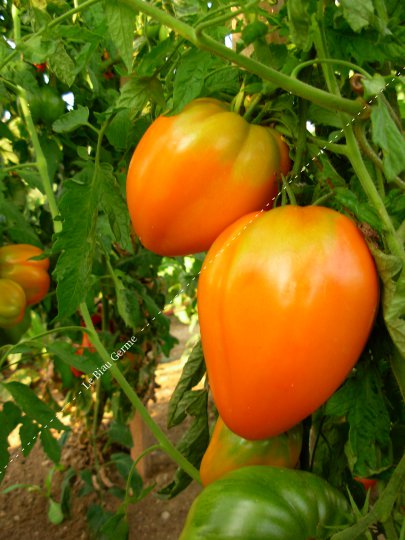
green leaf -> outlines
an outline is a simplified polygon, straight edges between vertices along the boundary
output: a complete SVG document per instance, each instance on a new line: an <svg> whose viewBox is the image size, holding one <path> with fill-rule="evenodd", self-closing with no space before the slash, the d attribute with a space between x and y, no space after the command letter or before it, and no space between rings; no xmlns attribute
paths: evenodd
<svg viewBox="0 0 405 540"><path fill-rule="evenodd" d="M53 410L46 404L37 397L33 390L32 390L27 386L18 382L11 382L9 383L1 383L12 396L21 409L24 411L27 416L37 422L42 426L52 425L49 426L60 431L67 429L65 425L58 420Z"/></svg>
<svg viewBox="0 0 405 540"><path fill-rule="evenodd" d="M379 273L384 285L382 292L382 300L383 314L387 329L401 357L401 358L396 355L391 359L392 367L403 397L405 400L405 270L402 266L401 260L393 255L387 255L371 246L371 248Z"/></svg>
<svg viewBox="0 0 405 540"><path fill-rule="evenodd" d="M115 271L117 279L114 281L117 300L117 308L120 316L128 327L134 329L138 327L142 320L142 315L140 305L140 299L137 291L127 286L124 281L126 276L121 272Z"/></svg>
<svg viewBox="0 0 405 540"><path fill-rule="evenodd" d="M169 428L179 424L185 419L187 412L186 413L187 400L182 403L185 394L200 382L205 373L205 366L201 343L200 340L194 347L183 369L179 382L178 382L169 402L168 415L168 426Z"/></svg>
<svg viewBox="0 0 405 540"><path fill-rule="evenodd" d="M129 108L133 116L140 114L150 99L164 108L165 104L161 82L155 77L149 78L142 78L132 77L121 89L121 94L116 104L116 108Z"/></svg>
<svg viewBox="0 0 405 540"><path fill-rule="evenodd" d="M200 96L203 88L213 60L211 55L203 50L192 49L182 57L181 62L177 68L174 82L173 95L173 108L172 113L176 114L182 110L187 103Z"/></svg>
<svg viewBox="0 0 405 540"><path fill-rule="evenodd" d="M242 33L242 38L245 44L248 45L261 38L263 38L267 35L268 28L266 24L260 21L255 21L247 25L243 28Z"/></svg>
<svg viewBox="0 0 405 540"><path fill-rule="evenodd" d="M76 471L72 468L69 468L64 475L63 480L61 486L61 495L60 502L62 511L65 516L69 516L71 509L71 485L73 481L77 475Z"/></svg>
<svg viewBox="0 0 405 540"><path fill-rule="evenodd" d="M127 148L132 142L129 137L133 123L131 120L128 110L125 109L118 112L114 117L110 123L105 133L108 140L110 144L119 150L123 150Z"/></svg>
<svg viewBox="0 0 405 540"><path fill-rule="evenodd" d="M132 490L135 497L138 497L142 493L143 483L142 479L137 470L133 470L133 466L134 462L128 454L122 453L115 453L111 455L111 459L116 466L119 473L126 482L132 470L131 482L130 483L130 487Z"/></svg>
<svg viewBox="0 0 405 540"><path fill-rule="evenodd" d="M370 25L374 17L374 9L372 0L340 0L340 4L343 9L343 16L355 32L360 32L364 28Z"/></svg>
<svg viewBox="0 0 405 540"><path fill-rule="evenodd" d="M76 175L73 180L66 182L59 206L63 222L63 230L58 234L54 247L55 252L61 251L54 273L57 283L57 295L59 311L59 317L67 317L76 311L77 307L86 297L90 284L90 279L96 240L96 228L100 187L94 163L88 163L83 170Z"/></svg>
<svg viewBox="0 0 405 540"><path fill-rule="evenodd" d="M116 0L109 0L104 3L109 32L112 40L115 46L118 50L129 73L132 71L132 65L133 45L136 15L135 11Z"/></svg>
<svg viewBox="0 0 405 540"><path fill-rule="evenodd" d="M88 122L89 114L89 108L78 105L77 109L71 111L65 114L58 119L52 124L52 128L55 132L60 133L66 133L71 132L75 130L79 127L84 125Z"/></svg>
<svg viewBox="0 0 405 540"><path fill-rule="evenodd" d="M0 437L0 483L3 479L9 462L8 444L7 438L4 438Z"/></svg>
<svg viewBox="0 0 405 540"><path fill-rule="evenodd" d="M48 456L55 464L59 464L61 457L61 448L57 440L54 438L49 429L42 429L40 437L45 452Z"/></svg>
<svg viewBox="0 0 405 540"><path fill-rule="evenodd" d="M99 533L103 539L110 540L128 540L129 529L128 526L127 518L125 513L120 512L113 515L103 524L99 530Z"/></svg>
<svg viewBox="0 0 405 540"><path fill-rule="evenodd" d="M102 361L97 353L92 353L85 349L82 354L78 355L69 343L57 341L51 343L47 346L48 350L51 354L55 355L66 365L75 367L77 369L87 374L91 374L102 365Z"/></svg>
<svg viewBox="0 0 405 540"><path fill-rule="evenodd" d="M342 389L338 390L329 401L326 408L326 414L341 414L338 405L346 409L345 413L349 427L349 438L346 444L345 449L350 467L354 475L366 477L379 473L392 465L392 453L390 435L390 419L384 397L381 378L376 369L369 363L358 364L355 375L346 382Z"/></svg>
<svg viewBox="0 0 405 540"><path fill-rule="evenodd" d="M128 425L120 423L115 420L113 420L107 432L108 439L112 442L117 443L124 447L129 448L133 448L133 442L131 434Z"/></svg>
<svg viewBox="0 0 405 540"><path fill-rule="evenodd" d="M288 23L291 35L291 38L294 43L305 52L311 48L313 42L311 24L311 15L316 8L313 1L303 0L290 0L286 3L288 15Z"/></svg>
<svg viewBox="0 0 405 540"><path fill-rule="evenodd" d="M334 189L335 196L335 200L339 202L344 207L351 211L357 218L361 222L367 223L377 231L381 233L382 229L381 221L376 211L367 203L360 202L354 192L344 187L338 187Z"/></svg>
<svg viewBox="0 0 405 540"><path fill-rule="evenodd" d="M25 243L40 246L41 243L37 235L27 221L27 220L13 203L5 198L3 193L0 192L0 220L6 224L8 234L11 240L16 243Z"/></svg>
<svg viewBox="0 0 405 540"><path fill-rule="evenodd" d="M137 65L137 74L141 77L152 77L155 73L158 68L166 62L167 57L170 53L173 47L173 43L169 38L156 46L152 48L152 50L145 55L141 59Z"/></svg>
<svg viewBox="0 0 405 540"><path fill-rule="evenodd" d="M19 431L19 435L21 443L22 452L25 457L29 455L35 444L37 436L40 430L38 424L33 422L28 416L24 416L21 420L21 425Z"/></svg>
<svg viewBox="0 0 405 540"><path fill-rule="evenodd" d="M75 70L75 64L72 59L67 52L62 42L58 41L55 51L50 55L48 60L49 64L49 67L60 81L65 84L69 87L71 87L75 80L76 75Z"/></svg>
<svg viewBox="0 0 405 540"><path fill-rule="evenodd" d="M194 411L197 415L177 446L178 450L197 468L199 468L201 461L209 442L209 431L207 409L208 393L205 391L200 391L198 398L198 403L194 402ZM176 473L173 481L167 486L158 492L160 496L167 498L172 498L179 493L189 485L192 479L184 470L179 468Z"/></svg>
<svg viewBox="0 0 405 540"><path fill-rule="evenodd" d="M371 115L372 129L372 134L373 142L381 147L383 151L383 159L384 171L388 180L392 180L396 176L405 170L405 141L403 136L400 132L394 121L390 115L386 105L379 99L377 103L372 109Z"/></svg>
<svg viewBox="0 0 405 540"><path fill-rule="evenodd" d="M118 183L113 173L113 169L111 165L102 163L100 167L99 172L98 180L100 187L99 193L101 206L107 216L116 240L122 248L128 251L132 251L130 236L130 222L129 215L126 203L122 197Z"/></svg>
<svg viewBox="0 0 405 540"><path fill-rule="evenodd" d="M58 503L51 498L49 498L48 517L48 519L52 524L57 525L63 522L64 518L64 517L60 503Z"/></svg>

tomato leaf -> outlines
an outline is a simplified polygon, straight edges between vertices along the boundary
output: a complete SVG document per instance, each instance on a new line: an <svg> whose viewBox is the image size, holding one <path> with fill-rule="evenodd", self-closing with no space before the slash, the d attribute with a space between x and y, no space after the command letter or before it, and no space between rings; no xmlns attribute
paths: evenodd
<svg viewBox="0 0 405 540"><path fill-rule="evenodd" d="M208 394L206 391L200 391L193 407L193 413L196 414L191 425L178 444L177 448L194 466L198 468L209 442L209 434L207 408ZM174 497L189 485L192 479L184 470L179 468L176 473L173 481L163 489L159 491L159 495L169 499Z"/></svg>
<svg viewBox="0 0 405 540"><path fill-rule="evenodd" d="M380 374L370 362L365 362L358 365L355 373L330 399L327 403L325 411L326 415L346 417L349 425L349 433L348 440L345 446L345 451L351 471L355 475L366 477L376 474L390 467L392 463L392 455L390 435L390 420L383 392L383 386Z"/></svg>
<svg viewBox="0 0 405 540"><path fill-rule="evenodd" d="M200 96L207 76L209 72L212 61L212 57L208 52L192 49L183 56L176 72L173 91L173 103L172 114L176 114L182 110L185 105L195 98Z"/></svg>
<svg viewBox="0 0 405 540"><path fill-rule="evenodd" d="M109 0L104 2L105 10L110 36L119 52L126 67L129 73L132 71L132 56L136 14L134 10L123 4L117 0Z"/></svg>
<svg viewBox="0 0 405 540"><path fill-rule="evenodd" d="M16 402L28 417L36 421L42 426L49 425L53 428L59 431L69 429L64 424L60 422L51 408L37 397L34 391L24 384L17 382L10 382L8 383L1 383L8 392L12 395Z"/></svg>
<svg viewBox="0 0 405 540"><path fill-rule="evenodd" d="M360 2L357 0L341 0L340 3L343 9L343 15L352 29L356 32L360 32L364 28L370 25L374 18L374 9L372 0L363 0Z"/></svg>
<svg viewBox="0 0 405 540"><path fill-rule="evenodd" d="M186 409L187 405L187 401L182 401L187 392L199 383L205 373L205 366L201 343L200 340L194 347L183 369L179 382L178 382L169 402L168 415L168 428L170 428L181 423L185 418L187 414Z"/></svg>
<svg viewBox="0 0 405 540"><path fill-rule="evenodd" d="M43 448L48 457L56 464L60 463L61 453L61 448L57 440L54 438L49 429L42 428L40 436Z"/></svg>
<svg viewBox="0 0 405 540"><path fill-rule="evenodd" d="M49 56L49 67L60 81L65 84L69 87L71 87L75 80L76 75L75 70L75 64L72 59L67 52L64 45L63 45L62 41L58 41L56 46L56 50Z"/></svg>
<svg viewBox="0 0 405 540"><path fill-rule="evenodd" d="M94 182L95 169L94 164L90 163L70 181L66 182L64 191L60 201L60 211L63 222L63 230L57 236L53 251L61 253L54 271L57 282L57 295L59 311L59 317L67 317L73 313L85 298L90 285L90 281L96 238L96 227L98 210L97 206L100 190L100 180L99 176Z"/></svg>
<svg viewBox="0 0 405 540"><path fill-rule="evenodd" d="M24 416L21 420L21 425L19 431L19 435L21 443L22 452L25 457L29 455L35 444L37 436L40 430L38 424L32 421L28 416Z"/></svg>
<svg viewBox="0 0 405 540"><path fill-rule="evenodd" d="M88 122L89 114L89 108L78 105L77 109L71 111L65 114L55 121L52 125L53 130L57 133L67 133L73 131L79 127L84 125Z"/></svg>
<svg viewBox="0 0 405 540"><path fill-rule="evenodd" d="M391 116L385 104L379 99L376 105L372 107L371 117L373 142L381 147L383 152L383 161L384 171L388 179L390 180L400 173L405 170L405 142L403 137Z"/></svg>

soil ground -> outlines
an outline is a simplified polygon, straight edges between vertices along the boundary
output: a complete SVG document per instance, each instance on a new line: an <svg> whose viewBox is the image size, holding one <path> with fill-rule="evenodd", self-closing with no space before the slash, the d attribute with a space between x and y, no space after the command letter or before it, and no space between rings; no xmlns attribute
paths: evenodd
<svg viewBox="0 0 405 540"><path fill-rule="evenodd" d="M81 485L79 479L73 487L71 518L58 525L50 524L47 517L48 501L39 492L17 489L6 494L2 494L3 489L16 484L43 485L52 463L37 444L27 458L20 456L9 464L0 489L0 540L24 540L28 539L49 540L87 540L91 538L86 521L87 508L97 501L94 494L78 497L77 492ZM158 489L169 483L176 469L175 464L162 453L151 453L145 485L156 484L156 488L142 501L130 508L128 516L130 533L129 540L178 540L190 505L201 489L194 483L178 496L170 501L159 499L156 494ZM160 364L157 370L157 383L161 386L157 390L155 403L150 402L149 407L152 416L173 441L178 441L185 427L181 426L167 432L166 421L168 401L181 373L184 361L180 358L190 337L189 328L173 319L171 333L179 339L179 343L172 351L169 361ZM63 463L76 469L85 468L87 458L87 446L77 438L71 437L63 450ZM61 477L60 473L55 473L52 484L52 492L59 498ZM117 499L107 495L106 501L108 508L112 510L117 507ZM19 449L14 447L13 454L18 453Z"/></svg>

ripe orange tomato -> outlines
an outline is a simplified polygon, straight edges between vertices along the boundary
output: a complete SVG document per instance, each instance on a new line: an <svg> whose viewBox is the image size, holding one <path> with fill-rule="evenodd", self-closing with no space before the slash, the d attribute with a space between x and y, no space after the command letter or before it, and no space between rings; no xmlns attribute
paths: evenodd
<svg viewBox="0 0 405 540"><path fill-rule="evenodd" d="M290 167L288 148L279 133L272 129L250 124L237 114L229 111L227 104L214 99L204 98L190 102L180 114L170 117L160 116L148 129L134 152L127 175L127 202L133 226L143 245L158 254L171 256L188 254L207 250L218 235L235 220L248 212L272 205L272 199L277 191L277 181L282 173L286 175Z"/></svg>
<svg viewBox="0 0 405 540"><path fill-rule="evenodd" d="M42 255L43 251L39 248L35 246L27 244L12 244L0 248L0 277L10 279L18 283L24 290L26 297L26 305L32 305L41 301L47 295L50 285L50 278L48 273L49 265L49 259L31 260L32 257L36 257Z"/></svg>
<svg viewBox="0 0 405 540"><path fill-rule="evenodd" d="M324 403L344 380L359 358L372 327L378 306L379 294L378 278L374 262L363 236L350 219L328 208L286 206L263 213L255 220L255 213L244 216L229 227L219 236L208 253L200 277L198 289L198 308L203 349L214 399L221 417L232 431L247 439L260 439L277 435L292 427Z"/></svg>

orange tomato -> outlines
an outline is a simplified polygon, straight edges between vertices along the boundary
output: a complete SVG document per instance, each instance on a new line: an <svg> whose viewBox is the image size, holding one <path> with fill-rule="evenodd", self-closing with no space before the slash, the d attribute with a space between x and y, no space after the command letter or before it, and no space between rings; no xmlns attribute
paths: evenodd
<svg viewBox="0 0 405 540"><path fill-rule="evenodd" d="M44 252L39 248L35 246L26 244L16 244L0 247L0 277L13 280L23 288L26 296L26 301L27 305L32 305L41 301L46 295L49 289L50 283L50 278L48 273L49 265L49 259L35 260L29 260L40 255Z"/></svg>
<svg viewBox="0 0 405 540"><path fill-rule="evenodd" d="M132 157L127 176L127 202L133 226L143 245L158 254L172 256L199 252L208 249L217 236L231 223L248 212L272 205L272 199L277 193L277 181L282 173L286 175L290 167L288 148L279 133L272 129L250 124L237 114L229 111L227 104L214 99L204 98L190 102L180 114L170 117L160 116L149 128L139 143Z"/></svg>
<svg viewBox="0 0 405 540"><path fill-rule="evenodd" d="M215 242L207 255L200 277L198 289L198 307L202 342L209 380L217 408L224 421L232 431L247 439L260 439L277 435L289 429L311 413L327 400L343 381L357 361L365 345L373 324L379 301L379 285L375 265L362 234L350 219L328 208L287 206L264 213L255 219L255 213L244 216L225 230Z"/></svg>

